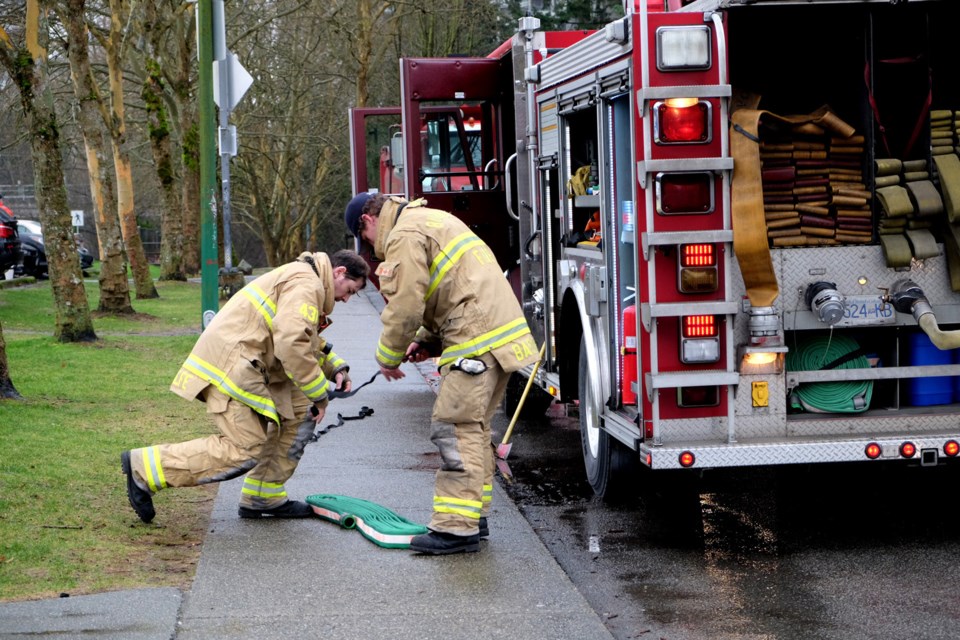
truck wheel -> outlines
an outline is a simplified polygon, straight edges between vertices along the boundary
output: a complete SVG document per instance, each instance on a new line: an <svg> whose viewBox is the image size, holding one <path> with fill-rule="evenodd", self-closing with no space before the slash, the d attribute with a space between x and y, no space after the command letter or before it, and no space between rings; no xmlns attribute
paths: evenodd
<svg viewBox="0 0 960 640"><path fill-rule="evenodd" d="M532 385L518 417L525 420L536 420L542 418L553 401L553 397L541 388L534 384ZM519 373L512 373L508 381L504 397L504 409L507 416L511 419L516 411L528 379Z"/></svg>
<svg viewBox="0 0 960 640"><path fill-rule="evenodd" d="M611 436L601 428L600 414L604 403L597 396L593 385L589 384L589 372L585 339L581 339L578 379L579 415L582 450L587 479L596 495L608 501L616 501L636 494L639 488L636 483L639 469L637 454Z"/></svg>

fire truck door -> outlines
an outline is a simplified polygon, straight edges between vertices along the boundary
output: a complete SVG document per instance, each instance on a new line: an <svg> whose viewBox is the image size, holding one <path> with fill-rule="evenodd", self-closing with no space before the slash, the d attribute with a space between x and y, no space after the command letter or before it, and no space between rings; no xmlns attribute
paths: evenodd
<svg viewBox="0 0 960 640"><path fill-rule="evenodd" d="M353 195L374 189L383 193L403 195L403 143L401 129L401 109L397 107L385 107L383 108L353 108L349 110L349 123Z"/></svg>
<svg viewBox="0 0 960 640"><path fill-rule="evenodd" d="M404 190L409 198L427 197L428 206L448 211L460 218L491 247L501 266L506 270L515 265L519 251L517 221L507 214L504 162L515 151L514 130L512 66L499 58L406 58L401 60L401 86L404 140L406 155L404 159Z"/></svg>

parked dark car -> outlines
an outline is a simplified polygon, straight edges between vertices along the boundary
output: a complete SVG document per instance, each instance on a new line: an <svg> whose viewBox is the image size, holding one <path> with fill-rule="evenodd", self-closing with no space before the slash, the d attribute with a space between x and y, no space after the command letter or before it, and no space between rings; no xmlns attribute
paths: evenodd
<svg viewBox="0 0 960 640"><path fill-rule="evenodd" d="M17 271L21 274L34 276L38 279L48 277L48 265L41 225L38 221L21 219L19 225L22 259ZM84 273L92 266L94 256L83 246L78 241L78 251L80 258L81 268Z"/></svg>
<svg viewBox="0 0 960 640"><path fill-rule="evenodd" d="M18 222L11 210L2 203L2 195L0 195L0 279L5 279L7 271L20 263L21 255L21 243L18 230Z"/></svg>

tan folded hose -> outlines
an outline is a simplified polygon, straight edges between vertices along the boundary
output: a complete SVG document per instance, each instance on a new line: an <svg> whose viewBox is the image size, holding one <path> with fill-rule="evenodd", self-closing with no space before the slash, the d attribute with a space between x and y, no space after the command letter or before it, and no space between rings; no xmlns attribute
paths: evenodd
<svg viewBox="0 0 960 640"><path fill-rule="evenodd" d="M751 305L755 307L771 306L780 293L769 248L764 215L759 136L759 120L764 116L797 125L802 130L830 131L840 138L848 138L855 133L854 129L827 109L822 108L811 114L800 116L779 116L768 111L744 108L736 110L731 116L730 152L734 162L731 195L733 238L734 249Z"/></svg>

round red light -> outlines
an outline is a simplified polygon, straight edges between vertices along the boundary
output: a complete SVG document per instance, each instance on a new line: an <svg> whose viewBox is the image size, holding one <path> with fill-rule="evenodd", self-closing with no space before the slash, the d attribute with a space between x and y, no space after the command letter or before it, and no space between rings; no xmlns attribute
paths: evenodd
<svg viewBox="0 0 960 640"><path fill-rule="evenodd" d="M951 457L956 457L960 451L960 443L954 440L948 440L944 445L943 449L946 456Z"/></svg>
<svg viewBox="0 0 960 640"><path fill-rule="evenodd" d="M911 458L916 455L916 447L913 443L909 442L904 442L900 447L900 456L907 458Z"/></svg>
<svg viewBox="0 0 960 640"><path fill-rule="evenodd" d="M680 454L679 458L679 462L681 466L686 468L692 466L695 462L695 457L693 453L688 451L685 451Z"/></svg>
<svg viewBox="0 0 960 640"><path fill-rule="evenodd" d="M865 449L865 453L867 457L871 459L875 459L879 458L882 453L882 448L879 444L875 443L869 443Z"/></svg>

